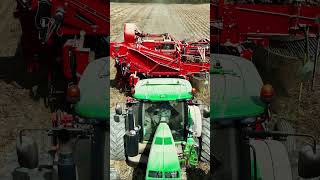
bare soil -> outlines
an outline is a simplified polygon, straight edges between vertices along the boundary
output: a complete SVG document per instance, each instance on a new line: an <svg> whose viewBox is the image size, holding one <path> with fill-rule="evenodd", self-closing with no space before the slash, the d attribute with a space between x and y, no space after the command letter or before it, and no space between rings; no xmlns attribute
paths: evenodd
<svg viewBox="0 0 320 180"><path fill-rule="evenodd" d="M5 56L12 56L15 54L17 45L19 41L20 37L21 31L20 25L18 19L15 19L13 16L14 11L16 7L16 1L14 0L1 0L0 3L0 15L1 19L0 26L0 57Z"/></svg>

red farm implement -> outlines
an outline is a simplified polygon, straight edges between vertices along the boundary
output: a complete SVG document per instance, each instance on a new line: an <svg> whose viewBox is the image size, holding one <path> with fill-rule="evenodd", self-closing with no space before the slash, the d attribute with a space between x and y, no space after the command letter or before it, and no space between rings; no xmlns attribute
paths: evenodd
<svg viewBox="0 0 320 180"><path fill-rule="evenodd" d="M253 60L260 73L266 81L278 84L276 88L279 94L288 94L288 90L296 84L307 79L311 80L312 73L312 88L315 81L315 75L320 49L320 6L319 2L313 1L278 1L272 0L246 1L235 1L211 0L211 15L210 19L211 29L211 52L216 53L229 54L243 57L247 59ZM292 76L285 76L289 74Z"/></svg>
<svg viewBox="0 0 320 180"><path fill-rule="evenodd" d="M250 3L247 1L240 3L237 1L228 2L223 0L211 0L211 42L213 46L211 50L223 52L230 54L235 54L250 59L252 55L252 48L245 45L251 44L260 45L264 47L268 47L270 42L270 38L274 37L281 38L290 36L290 38L295 37L304 37L307 30L310 37L315 37L319 30L320 6L309 4L303 2L289 3L282 2L280 3L268 1L258 1L261 3Z"/></svg>
<svg viewBox="0 0 320 180"><path fill-rule="evenodd" d="M115 66L117 70L116 79L122 86L129 87L131 91L139 79L154 77L179 77L187 79L197 74L204 74L209 71L210 66L209 62L210 42L208 39L203 39L197 42L188 42L176 40L172 35L167 33L157 34L144 33L137 28L135 24L128 23L124 25L124 42L110 42L110 56L115 59Z"/></svg>
<svg viewBox="0 0 320 180"><path fill-rule="evenodd" d="M22 30L21 43L23 58L27 68L27 75L28 79L23 82L29 82L25 85L33 89L32 94L46 97L52 106L59 98L64 100L66 90L69 83L77 84L83 72L89 61L102 57L108 56L109 16L109 2L105 0L17 0L17 7L14 16L20 20Z"/></svg>

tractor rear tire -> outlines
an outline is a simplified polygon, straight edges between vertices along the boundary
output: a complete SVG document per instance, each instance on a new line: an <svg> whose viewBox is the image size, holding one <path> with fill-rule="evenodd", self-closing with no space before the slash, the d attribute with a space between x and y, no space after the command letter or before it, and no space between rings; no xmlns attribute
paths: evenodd
<svg viewBox="0 0 320 180"><path fill-rule="evenodd" d="M282 120L278 120L275 125L274 128L275 131L280 131L286 133L295 133L295 130L288 121ZM296 138L293 136L289 136L283 140L280 140L285 146L286 147L288 152L291 153L295 151L296 149Z"/></svg>
<svg viewBox="0 0 320 180"><path fill-rule="evenodd" d="M202 118L202 129L200 141L200 160L204 162L210 162L210 118Z"/></svg>
<svg viewBox="0 0 320 180"><path fill-rule="evenodd" d="M120 121L118 122L115 121L113 117L114 117L115 113L111 114L110 125L110 159L113 160L117 160L119 161L126 160L125 151L124 140L124 136L126 131L125 126L125 120L124 118L120 116Z"/></svg>
<svg viewBox="0 0 320 180"><path fill-rule="evenodd" d="M274 140L253 140L249 143L254 147L255 150L257 163L257 169L258 173L263 178L261 179L276 180L292 180L292 172L290 163L287 151L285 147L281 142ZM253 157L253 151L251 151L252 162L254 160ZM251 173L254 174L254 172Z"/></svg>

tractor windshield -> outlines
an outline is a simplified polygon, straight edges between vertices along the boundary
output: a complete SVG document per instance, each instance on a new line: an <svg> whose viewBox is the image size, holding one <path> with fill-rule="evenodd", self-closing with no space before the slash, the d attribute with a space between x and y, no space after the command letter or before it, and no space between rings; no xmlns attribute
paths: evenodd
<svg viewBox="0 0 320 180"><path fill-rule="evenodd" d="M172 132L173 138L177 141L182 140L183 138L184 120L183 122L184 114L184 102L180 101L164 101L160 102L145 102L144 104L143 127L144 137L144 141L151 141L157 127L160 122L167 122Z"/></svg>

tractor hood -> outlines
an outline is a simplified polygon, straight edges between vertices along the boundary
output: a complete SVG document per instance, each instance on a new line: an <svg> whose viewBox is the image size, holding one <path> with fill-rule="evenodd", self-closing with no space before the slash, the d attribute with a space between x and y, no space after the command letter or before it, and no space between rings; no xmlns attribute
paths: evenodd
<svg viewBox="0 0 320 180"><path fill-rule="evenodd" d="M145 79L138 81L135 87L135 92L133 95L134 98L138 99L156 101L167 101L183 99L191 99L192 97L192 88L190 82L184 79L174 78L152 78L150 79Z"/></svg>
<svg viewBox="0 0 320 180"><path fill-rule="evenodd" d="M211 68L211 81L213 85L213 94L211 102L211 107L213 107L213 111L211 111L213 119L216 120L237 119L249 117L254 117L259 115L263 113L266 105L259 99L260 90L263 85L263 83L260 76L252 62L243 58L235 56L218 54L212 54L211 57L213 63L211 64L216 64L217 61L220 62L220 67L215 67L217 66Z"/></svg>
<svg viewBox="0 0 320 180"><path fill-rule="evenodd" d="M181 175L180 164L174 140L169 127L166 123L160 123L156 130L150 151L147 167L147 173L146 178L147 180L158 179L181 179ZM174 176L171 175L174 174Z"/></svg>

